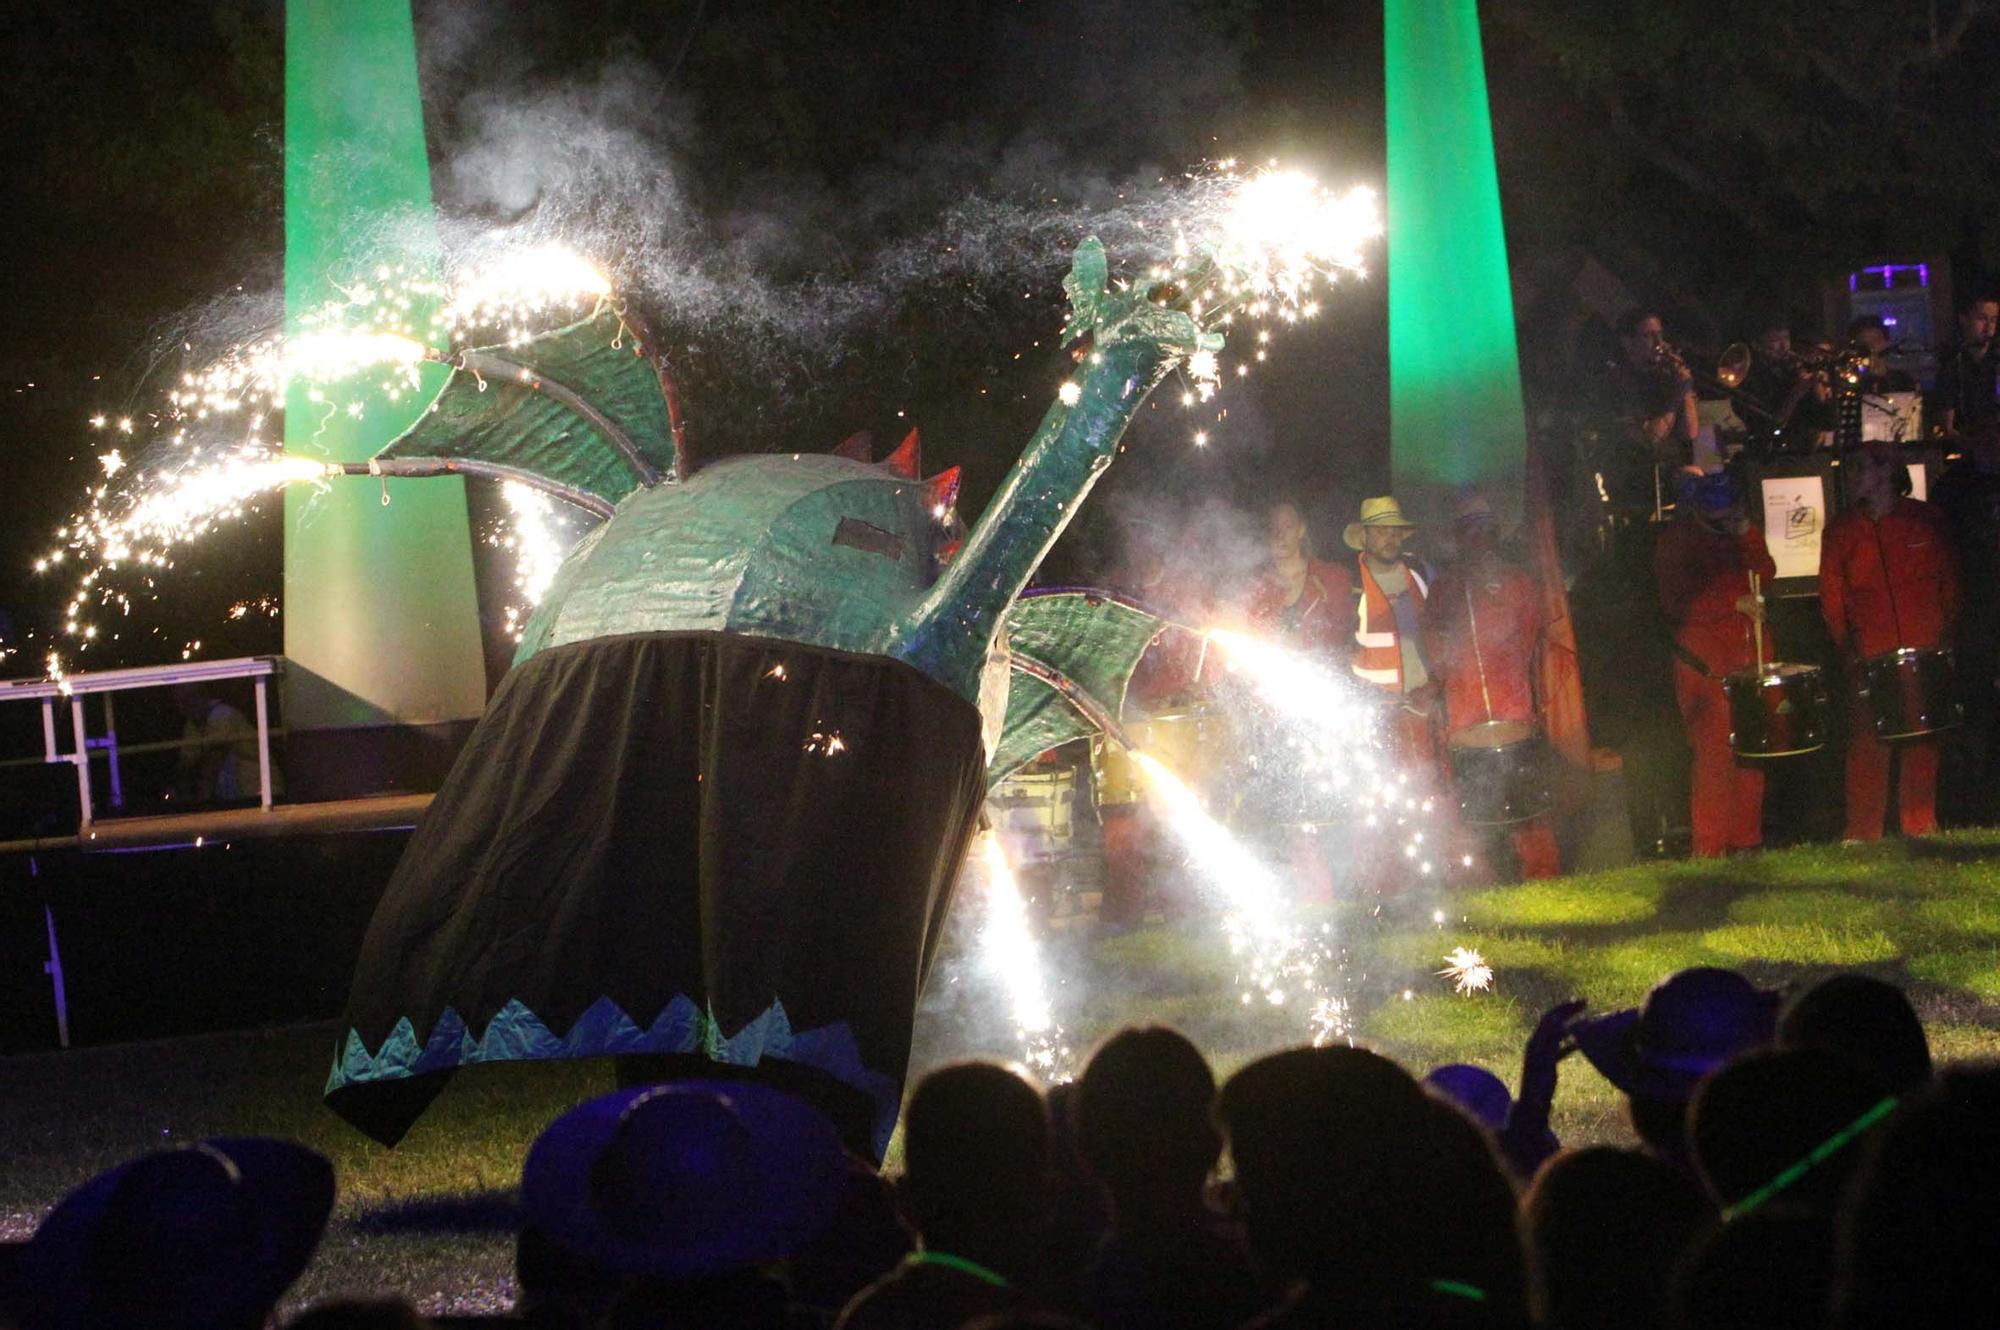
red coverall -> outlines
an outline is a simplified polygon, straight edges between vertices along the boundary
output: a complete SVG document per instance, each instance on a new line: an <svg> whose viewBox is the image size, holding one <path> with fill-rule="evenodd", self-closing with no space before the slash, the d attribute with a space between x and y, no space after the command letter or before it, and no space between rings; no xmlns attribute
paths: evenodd
<svg viewBox="0 0 2000 1330"><path fill-rule="evenodd" d="M1313 558L1307 562L1304 588L1297 602L1288 605L1283 601L1284 591L1269 574L1256 584L1246 607L1246 617L1252 633L1326 662L1341 646L1339 621L1344 608L1333 598L1344 588L1343 569Z"/></svg>
<svg viewBox="0 0 2000 1330"><path fill-rule="evenodd" d="M1957 612L1958 584L1945 516L1930 504L1901 497L1879 523L1863 506L1845 510L1826 529L1819 579L1822 612L1835 641L1854 661L1904 648L1934 648L1944 641ZM1851 691L1849 743L1846 764L1846 837L1873 841L1883 834L1892 748L1875 738L1872 718L1856 691ZM1903 834L1916 836L1936 829L1935 801L1939 748L1935 738L1899 741L1899 817Z"/></svg>
<svg viewBox="0 0 2000 1330"><path fill-rule="evenodd" d="M1731 849L1750 849L1760 844L1764 773L1753 764L1738 763L1730 746L1731 724L1723 684L1724 677L1755 663L1752 621L1737 608L1738 599L1750 593L1749 574L1754 572L1767 583L1776 573L1761 530L1752 525L1739 535L1726 534L1685 513L1662 527L1655 549L1655 575L1662 608L1682 651L1701 661L1707 673L1699 672L1677 654L1675 665L1676 694L1693 752L1691 811L1694 854L1716 857ZM1766 632L1766 658L1774 652Z"/></svg>
<svg viewBox="0 0 2000 1330"><path fill-rule="evenodd" d="M1524 570L1503 564L1492 580L1455 570L1440 578L1426 607L1424 638L1426 660L1442 681L1447 733L1491 720L1538 721L1535 664L1545 623L1539 590ZM1561 871L1554 830L1545 817L1512 827L1511 836L1524 878L1554 877Z"/></svg>

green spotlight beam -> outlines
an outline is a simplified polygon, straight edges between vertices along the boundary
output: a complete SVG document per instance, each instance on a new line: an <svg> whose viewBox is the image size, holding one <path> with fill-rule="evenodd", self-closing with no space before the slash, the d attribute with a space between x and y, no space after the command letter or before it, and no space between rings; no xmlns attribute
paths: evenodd
<svg viewBox="0 0 2000 1330"><path fill-rule="evenodd" d="M1511 289L1476 0L1385 0L1388 276L1392 469L1398 494L1434 511L1447 490L1476 485L1509 517L1520 517L1526 440Z"/></svg>
<svg viewBox="0 0 2000 1330"><path fill-rule="evenodd" d="M284 599L288 729L296 731L446 722L475 717L485 704L484 670L464 484L456 478L379 482L362 477L330 481L330 492L294 486L285 493ZM287 332L296 334L300 317L382 263L435 269L439 256L409 0L288 0L286 14L285 199ZM295 388L286 413L286 451L333 461L364 461L408 425L440 387L445 370L432 365L423 390L394 404L381 395L365 400L361 417L327 416Z"/></svg>

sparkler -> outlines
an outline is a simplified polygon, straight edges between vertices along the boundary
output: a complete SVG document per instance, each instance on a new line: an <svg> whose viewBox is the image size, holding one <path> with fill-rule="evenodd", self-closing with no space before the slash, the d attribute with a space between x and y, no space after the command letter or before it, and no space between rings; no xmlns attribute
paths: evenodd
<svg viewBox="0 0 2000 1330"><path fill-rule="evenodd" d="M1490 989L1494 978L1493 970L1476 949L1461 946L1455 948L1444 957L1446 966L1439 974L1452 980L1458 993L1466 995Z"/></svg>
<svg viewBox="0 0 2000 1330"><path fill-rule="evenodd" d="M1029 926L1026 903L997 832L987 832L981 852L986 873L986 912L979 939L984 967L1005 985L1024 1063L1048 1084L1070 1081L1072 1054L1060 1025L1053 1019L1039 945Z"/></svg>
<svg viewBox="0 0 2000 1330"><path fill-rule="evenodd" d="M86 506L56 533L59 544L35 563L36 572L48 572L73 559L81 570L64 615L64 629L81 650L99 637L91 610L105 606L129 614L134 593L115 576L128 567L144 573L136 594L154 595L156 576L172 568L178 549L245 515L288 484L325 482L341 468L283 454L280 422L288 400L322 416L363 414L368 397L379 394L394 402L419 387L425 361L446 359L475 335L499 335L514 344L556 317L593 313L612 293L607 278L583 258L558 245L500 255L452 283L401 267L384 266L342 288L342 297L304 315L295 337L273 331L237 344L201 368L184 373L148 417L150 437L136 456L116 447L98 455L105 481L90 491ZM515 553L518 603L507 608L508 629L518 637L527 611L548 584L567 544L550 500L511 483L504 488L510 521L494 543ZM97 414L91 426L136 435L135 418Z"/></svg>

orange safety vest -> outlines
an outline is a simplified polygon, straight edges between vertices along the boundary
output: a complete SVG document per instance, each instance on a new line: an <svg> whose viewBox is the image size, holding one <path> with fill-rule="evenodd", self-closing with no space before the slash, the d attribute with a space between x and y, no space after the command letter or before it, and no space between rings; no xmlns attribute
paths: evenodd
<svg viewBox="0 0 2000 1330"><path fill-rule="evenodd" d="M1368 569L1365 555L1357 555L1360 574L1355 639L1357 648L1352 661L1352 670L1356 677L1371 685L1403 691L1402 658L1394 613L1388 598ZM1405 572L1420 611L1427 597L1427 585L1414 567L1404 564Z"/></svg>

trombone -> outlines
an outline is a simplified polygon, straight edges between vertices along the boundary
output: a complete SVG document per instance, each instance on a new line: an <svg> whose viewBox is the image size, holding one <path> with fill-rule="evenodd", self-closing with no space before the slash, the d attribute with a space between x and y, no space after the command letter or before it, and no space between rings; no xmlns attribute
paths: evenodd
<svg viewBox="0 0 2000 1330"><path fill-rule="evenodd" d="M1670 373L1677 379L1684 374L1700 389L1733 399L1741 398L1754 407L1763 408L1755 398L1741 392L1741 384L1746 380L1752 361L1752 352L1747 344L1740 342L1730 344L1722 353L1713 372L1699 371L1690 366L1682 352L1672 343L1662 341L1656 354L1656 362L1661 369Z"/></svg>

